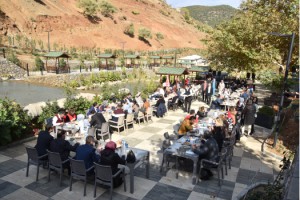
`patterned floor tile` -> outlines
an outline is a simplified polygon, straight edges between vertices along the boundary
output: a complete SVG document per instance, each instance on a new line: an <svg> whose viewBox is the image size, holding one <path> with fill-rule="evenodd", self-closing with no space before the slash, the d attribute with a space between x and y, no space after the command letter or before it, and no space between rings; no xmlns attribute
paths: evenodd
<svg viewBox="0 0 300 200"><path fill-rule="evenodd" d="M176 122L177 120L164 119L160 119L156 122L164 124L172 124Z"/></svg>
<svg viewBox="0 0 300 200"><path fill-rule="evenodd" d="M48 197L45 196L38 193L32 191L25 188L20 188L14 192L7 195L2 199L7 200L14 200L18 199L35 200L48 200Z"/></svg>
<svg viewBox="0 0 300 200"><path fill-rule="evenodd" d="M21 187L15 184L9 182L3 181L1 181L0 186L0 198L4 197L5 196L14 192L20 188L21 188Z"/></svg>
<svg viewBox="0 0 300 200"><path fill-rule="evenodd" d="M24 187L26 188L33 191L48 197L51 197L69 186L69 179L65 178L63 178L62 182L62 186L59 186L59 182L58 179L54 179L53 176L50 182L48 182L47 177L45 177L41 179L40 178L38 182L34 182Z"/></svg>
<svg viewBox="0 0 300 200"><path fill-rule="evenodd" d="M244 169L239 169L239 171L237 177L236 182L239 183L247 185L249 185L256 182L261 181L266 181L264 182L273 181L273 175L259 172L260 171L255 171Z"/></svg>
<svg viewBox="0 0 300 200"><path fill-rule="evenodd" d="M23 144L22 145L18 145L13 147L14 148L8 148L1 151L0 152L1 155L4 155L12 158L17 157L25 153L26 152L25 147Z"/></svg>
<svg viewBox="0 0 300 200"><path fill-rule="evenodd" d="M192 191L182 189L168 185L161 183L157 183L152 189L143 199L144 200L158 200L156 199L163 200L170 200L170 199L174 200L178 200L187 199L189 196L191 192Z"/></svg>
<svg viewBox="0 0 300 200"><path fill-rule="evenodd" d="M0 164L0 177L6 176L7 175L24 168L26 167L26 163L18 160L12 159L5 161L1 163Z"/></svg>
<svg viewBox="0 0 300 200"><path fill-rule="evenodd" d="M5 156L0 154L0 163L11 159L11 157Z"/></svg>
<svg viewBox="0 0 300 200"><path fill-rule="evenodd" d="M148 127L144 127L138 131L144 132L155 133L160 131L162 129L158 127L146 126Z"/></svg>
<svg viewBox="0 0 300 200"><path fill-rule="evenodd" d="M134 198L130 197L120 194L113 192L112 197L112 199L121 200L137 200ZM101 195L97 198L95 199L98 200L105 200L110 199L110 193L111 192L107 191Z"/></svg>

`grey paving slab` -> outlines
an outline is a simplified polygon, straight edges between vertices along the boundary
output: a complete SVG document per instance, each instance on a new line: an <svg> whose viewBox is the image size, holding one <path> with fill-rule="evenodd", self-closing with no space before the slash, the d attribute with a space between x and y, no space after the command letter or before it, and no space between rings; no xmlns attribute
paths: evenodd
<svg viewBox="0 0 300 200"><path fill-rule="evenodd" d="M138 144L142 142L142 140L140 139L129 137L126 138L126 142L127 142L129 146L134 147Z"/></svg>
<svg viewBox="0 0 300 200"><path fill-rule="evenodd" d="M166 171L160 172L160 166L151 164L150 166L149 173L149 180L150 180L154 181L159 182L159 181L162 177L166 175ZM135 173L134 171L134 175L138 177L145 178L145 176L146 170L145 165L141 165L143 166L136 168Z"/></svg>
<svg viewBox="0 0 300 200"><path fill-rule="evenodd" d="M274 178L273 174L268 174L256 171L253 171L245 169L239 169L237 176L236 182L243 184L249 185L256 182L263 181L268 182L268 181L272 182L274 179Z"/></svg>
<svg viewBox="0 0 300 200"><path fill-rule="evenodd" d="M43 195L48 197L52 197L53 196L57 193L61 191L69 186L69 179L65 178L63 178L62 182L62 186L59 186L59 182L58 179L57 179L52 176L51 175L51 180L52 181L48 182L47 177L41 179L40 178L38 182L34 182L24 187L35 192Z"/></svg>
<svg viewBox="0 0 300 200"><path fill-rule="evenodd" d="M0 198L1 198L9 194L14 192L20 188L21 188L21 187L12 183L4 181L5 182L0 183Z"/></svg>
<svg viewBox="0 0 300 200"><path fill-rule="evenodd" d="M137 200L134 198L130 197L114 192L113 193L112 198L118 200ZM105 192L97 198L95 199L98 200L105 200L110 199L110 193L108 189L106 192Z"/></svg>
<svg viewBox="0 0 300 200"><path fill-rule="evenodd" d="M170 200L170 199L174 200L178 200L187 199L189 196L191 192L192 191L182 189L168 185L161 183L157 183L147 194L143 199L144 200Z"/></svg>
<svg viewBox="0 0 300 200"><path fill-rule="evenodd" d="M160 131L162 129L158 127L154 127L150 126L152 127L144 127L139 130L139 131L143 132L156 133Z"/></svg>
<svg viewBox="0 0 300 200"><path fill-rule="evenodd" d="M10 159L10 160L5 161L1 163L0 164L0 177L2 177L14 172L15 172L26 167L26 163L25 162L14 159ZM25 174L24 175L25 177Z"/></svg>
<svg viewBox="0 0 300 200"><path fill-rule="evenodd" d="M3 155L13 158L17 157L24 154L25 152L26 154L26 150L24 145L22 144L20 145L18 145L11 148L8 148L4 150L0 151L0 154Z"/></svg>
<svg viewBox="0 0 300 200"><path fill-rule="evenodd" d="M217 197L223 199L231 199L235 185L235 182L228 181L226 180L222 180L221 185L220 187L218 184L218 179L216 178L214 178L208 181L202 181L197 184L194 188L193 191L201 193L208 195L212 197Z"/></svg>
<svg viewBox="0 0 300 200"><path fill-rule="evenodd" d="M176 122L177 120L164 119L160 119L156 122L161 123L168 124L172 124Z"/></svg>
<svg viewBox="0 0 300 200"><path fill-rule="evenodd" d="M232 158L231 165L233 167L239 168L240 167L241 161L242 158L237 156L233 156Z"/></svg>

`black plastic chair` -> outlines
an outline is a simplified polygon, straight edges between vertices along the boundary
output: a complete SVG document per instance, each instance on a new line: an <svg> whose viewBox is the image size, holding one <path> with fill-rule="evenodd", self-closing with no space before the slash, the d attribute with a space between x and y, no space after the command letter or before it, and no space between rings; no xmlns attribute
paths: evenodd
<svg viewBox="0 0 300 200"><path fill-rule="evenodd" d="M28 177L29 169L29 165L31 164L37 166L36 181L38 181L39 171L39 166L42 165L46 165L48 161L49 160L45 159L48 155L47 154L40 156L38 156L38 153L36 149L32 147L27 146L25 147L27 152L28 158L27 164L26 177Z"/></svg>
<svg viewBox="0 0 300 200"><path fill-rule="evenodd" d="M88 169L85 168L85 164L83 160L75 160L69 157L71 169L70 180L70 186L69 191L72 191L72 181L73 177L80 180L83 180L85 184L84 185L84 196L86 196L86 187L88 175L89 172L94 169L94 166L93 166Z"/></svg>
<svg viewBox="0 0 300 200"><path fill-rule="evenodd" d="M112 174L112 171L111 166L99 165L101 164L94 163L95 167L95 175L94 194L94 199L96 196L96 189L97 183L111 187L110 188L110 199L112 199L113 183L113 179L121 173L122 173L123 180L124 186L124 190L126 193L126 187L125 172L125 168L121 168L119 171L114 174Z"/></svg>
<svg viewBox="0 0 300 200"><path fill-rule="evenodd" d="M50 175L51 169L56 171L59 172L60 176L60 181L59 185L61 186L62 181L62 177L63 173L65 167L64 166L65 163L69 162L69 159L67 159L63 161L61 159L60 154L55 152L47 151L48 153L49 164L48 175L48 183L50 180Z"/></svg>
<svg viewBox="0 0 300 200"><path fill-rule="evenodd" d="M223 164L225 157L227 153L227 149L225 148L223 148L221 153L220 153L218 158L218 162L216 162L209 160L205 159L201 159L200 164L199 176L198 178L202 177L201 176L202 167L204 168L208 168L216 170L218 175L218 185L221 186L220 172L221 170L222 175L222 179L224 179Z"/></svg>

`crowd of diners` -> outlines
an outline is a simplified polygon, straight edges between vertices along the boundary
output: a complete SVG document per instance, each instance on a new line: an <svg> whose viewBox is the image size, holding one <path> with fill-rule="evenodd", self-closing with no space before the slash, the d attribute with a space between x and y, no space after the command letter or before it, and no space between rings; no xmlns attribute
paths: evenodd
<svg viewBox="0 0 300 200"><path fill-rule="evenodd" d="M227 111L216 118L212 127L204 133L202 144L200 147L193 146L194 153L199 154L199 158L216 159L223 146L224 141L229 138L234 126L242 126L242 132L246 131L246 135L254 133L253 123L254 124L258 100L253 91L253 85L247 85L245 80L237 80L229 84L225 85L223 80L218 84L215 78L209 75L202 84L192 84L189 78L183 81L175 80L172 84L165 83L147 98L142 99L140 91L133 97L131 93L126 94L122 99L117 99L113 93L110 99L100 104L96 102L89 108L85 114L89 121L91 127L100 128L106 120L103 114L110 113L113 121L117 121L119 116L133 113L136 119L139 112L146 114L152 107L157 117L163 117L172 104L176 103L179 107L181 106L187 115L180 125L178 137L181 137L192 131L199 121L207 116L208 109L202 106L196 111L190 108L194 99L205 102L212 108L221 109L222 100L228 97L234 91L240 88L243 88L236 106L232 107ZM52 123L48 123L45 130L40 132L38 136L36 147L39 156L47 154L47 150L54 152L58 152L63 160L67 159L70 155L71 151L75 152L74 159L83 160L87 169L92 166L94 162L107 165L111 165L113 171L116 171L118 164L125 164L125 158L118 155L115 151L117 144L110 140L106 145L104 149L98 149L94 147L97 142L97 132L95 136L88 135L85 140L85 144L77 144L71 145L66 139L67 132L63 130L56 130L57 134L56 139L50 134L56 127L68 122L72 123L76 121L76 112L73 108L67 112L62 109L52 118ZM122 183L121 176L117 176L115 181L116 187ZM66 169L70 172L70 164L68 162L64 164Z"/></svg>

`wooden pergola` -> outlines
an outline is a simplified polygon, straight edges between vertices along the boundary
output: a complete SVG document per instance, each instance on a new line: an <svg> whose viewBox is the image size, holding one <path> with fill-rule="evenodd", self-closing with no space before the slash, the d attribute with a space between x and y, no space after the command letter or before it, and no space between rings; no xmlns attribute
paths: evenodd
<svg viewBox="0 0 300 200"><path fill-rule="evenodd" d="M177 77L178 77L182 75L184 76L184 80L185 79L185 75L188 75L189 73L189 72L186 68L180 67L160 67L156 73L158 75L160 75L160 82L161 80L163 75L169 76L168 77L170 81L170 76L174 76L174 80L176 76Z"/></svg>
<svg viewBox="0 0 300 200"><path fill-rule="evenodd" d="M138 60L138 61L140 60L140 56L138 55L126 55L124 56L125 60L125 64L127 68L131 68L138 67L140 66L140 62L137 63L134 61ZM127 64L127 60L130 60L130 64Z"/></svg>
<svg viewBox="0 0 300 200"><path fill-rule="evenodd" d="M167 65L171 65L175 63L173 63L174 56L162 56L161 59L165 59L165 62L163 64Z"/></svg>
<svg viewBox="0 0 300 200"><path fill-rule="evenodd" d="M101 68L103 69L110 70L108 69L115 70L116 68L115 58L116 60L117 56L114 54L100 54L97 56L99 59L99 72ZM109 59L113 59L113 64L109 64L108 61ZM101 59L105 59L105 66L103 63L102 65Z"/></svg>
<svg viewBox="0 0 300 200"><path fill-rule="evenodd" d="M67 53L63 52L59 52L51 51L53 52L49 52L43 56L46 58L46 71L49 72L53 72L57 74L62 73L68 73L70 72L70 68L68 62L68 58L70 57ZM59 59L64 59L62 58L66 58L66 65L61 67L59 67ZM48 59L55 59L55 63L53 67L53 65L48 65Z"/></svg>
<svg viewBox="0 0 300 200"><path fill-rule="evenodd" d="M203 72L209 72L210 68L209 66L193 66L187 70L192 73L196 72L194 73Z"/></svg>
<svg viewBox="0 0 300 200"><path fill-rule="evenodd" d="M150 56L149 58L154 61L150 63L149 66L150 70L152 67L158 67L160 65L161 61L161 56ZM159 60L159 62L156 62L156 60Z"/></svg>

